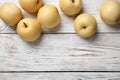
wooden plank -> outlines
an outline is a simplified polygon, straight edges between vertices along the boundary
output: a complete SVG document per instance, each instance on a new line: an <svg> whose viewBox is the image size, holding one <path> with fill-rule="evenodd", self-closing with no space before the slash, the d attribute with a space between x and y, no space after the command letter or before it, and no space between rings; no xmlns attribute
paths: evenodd
<svg viewBox="0 0 120 80"><path fill-rule="evenodd" d="M109 27L108 25L104 24L99 15L99 11L101 4L106 0L83 0L83 8L82 13L89 13L93 15L94 15L97 20L98 24L98 33L105 32L120 32L120 24L117 24L116 27ZM75 33L74 29L73 22L75 18L76 17L69 17L62 13L59 7L59 0L44 0L44 3L45 5L50 4L57 6L58 9L60 13L61 17L61 23L58 28L57 28L53 30L48 30L43 28L43 33ZM0 33L16 33L15 30L15 29L9 27L0 20ZM37 18L34 16L32 16L24 11L23 12L24 17L28 17ZM0 5L5 4L3 3L8 2L8 0L0 0ZM18 1L19 0L9 0L9 2L11 2L16 3L19 7ZM117 0L119 1L120 1L120 0Z"/></svg>
<svg viewBox="0 0 120 80"><path fill-rule="evenodd" d="M120 71L120 39L119 34L98 34L90 38L86 39L81 38L74 34L43 34L40 40L37 41L33 43L28 43L23 41L15 34L0 34L0 71Z"/></svg>
<svg viewBox="0 0 120 80"><path fill-rule="evenodd" d="M0 73L0 80L120 80L120 73L82 73L78 72L80 73Z"/></svg>

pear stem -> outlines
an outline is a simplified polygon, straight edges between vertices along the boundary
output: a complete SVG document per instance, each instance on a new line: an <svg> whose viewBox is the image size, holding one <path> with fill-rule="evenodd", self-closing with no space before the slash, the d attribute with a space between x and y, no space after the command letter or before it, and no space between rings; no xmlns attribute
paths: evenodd
<svg viewBox="0 0 120 80"><path fill-rule="evenodd" d="M86 26L82 27L85 28L86 28Z"/></svg>
<svg viewBox="0 0 120 80"><path fill-rule="evenodd" d="M23 23L27 29L27 25L24 21Z"/></svg>
<svg viewBox="0 0 120 80"><path fill-rule="evenodd" d="M76 2L74 1L76 0L72 0L72 3Z"/></svg>
<svg viewBox="0 0 120 80"><path fill-rule="evenodd" d="M116 19L116 21L117 23L120 19L118 19L120 18Z"/></svg>
<svg viewBox="0 0 120 80"><path fill-rule="evenodd" d="M88 27L84 26L82 27L85 29Z"/></svg>
<svg viewBox="0 0 120 80"><path fill-rule="evenodd" d="M37 5L39 2L39 0L37 0Z"/></svg>

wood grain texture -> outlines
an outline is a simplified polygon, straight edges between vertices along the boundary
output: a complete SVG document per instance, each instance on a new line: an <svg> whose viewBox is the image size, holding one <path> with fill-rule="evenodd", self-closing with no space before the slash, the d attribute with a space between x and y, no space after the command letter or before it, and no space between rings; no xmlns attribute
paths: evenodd
<svg viewBox="0 0 120 80"><path fill-rule="evenodd" d="M0 71L120 71L120 44L119 40L120 40L119 34L97 34L97 35L90 38L86 39L81 38L74 34L43 34L40 40L37 41L33 43L28 43L23 41L15 34L0 34Z"/></svg>
<svg viewBox="0 0 120 80"><path fill-rule="evenodd" d="M113 27L111 27L103 23L103 22L100 18L99 14L99 10L101 5L105 0L83 0L83 8L81 12L82 13L89 13L93 15L97 20L98 24L98 31L96 35L90 38L86 39L81 38L76 35L74 29L73 22L77 15L73 17L69 17L62 13L59 7L59 0L44 0L44 5L50 4L55 5L58 9L60 13L62 21L58 28L51 30L49 30L42 28L44 33L41 38L37 41L33 43L27 43L20 39L16 33L15 28L11 28L5 24L1 19L0 22L0 71L53 71L120 71L120 36L120 24L118 24ZM65 73L0 73L0 80L18 80L16 79L23 80L120 80L120 73L67 73L63 72ZM11 2L16 4L20 7L18 3L18 0L0 0L0 6L6 2ZM36 18L36 16L32 16L26 12L22 10L23 14L25 18L28 17ZM52 33L58 33L56 34L50 34ZM11 34L11 33L15 33L15 34Z"/></svg>
<svg viewBox="0 0 120 80"><path fill-rule="evenodd" d="M10 73L12 74L8 73L0 73L0 80L120 80L120 73Z"/></svg>
<svg viewBox="0 0 120 80"><path fill-rule="evenodd" d="M117 33L115 32L119 33L120 31L120 24L118 24L113 27L107 26L109 25L104 24L99 15L99 11L101 4L106 0L83 0L83 8L81 12L82 13L89 13L93 15L97 20L98 24L98 33L103 33L109 32L112 33L110 32L114 33L113 32ZM75 17L69 17L62 13L59 6L59 0L43 0L45 5L51 4L56 6L58 9L61 16L61 23L58 27L58 28L52 30L48 30L43 28L43 33L75 33L73 23L75 18L77 17L73 16ZM0 22L0 33L16 33L15 29L13 28L8 27L1 19ZM18 3L18 0L0 0L0 5L4 4L6 2L11 2L16 4L20 7ZM24 17L29 17L36 18L36 16L32 16L24 11L23 12ZM120 0L117 0L119 1L120 1Z"/></svg>

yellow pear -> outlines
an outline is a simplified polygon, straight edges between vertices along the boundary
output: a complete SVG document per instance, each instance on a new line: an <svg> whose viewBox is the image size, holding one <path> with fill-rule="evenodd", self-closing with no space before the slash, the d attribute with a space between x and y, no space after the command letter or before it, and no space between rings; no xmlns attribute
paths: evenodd
<svg viewBox="0 0 120 80"><path fill-rule="evenodd" d="M22 13L20 9L21 8L18 8L15 4L11 3L6 3L0 7L0 17L7 25L12 26L16 25L22 18Z"/></svg>
<svg viewBox="0 0 120 80"><path fill-rule="evenodd" d="M56 7L52 5L47 5L45 6L44 6L41 8L40 9L37 16L39 21L41 25L45 27L51 29L49 28L53 28L57 26L60 22L61 21L59 13Z"/></svg>
<svg viewBox="0 0 120 80"><path fill-rule="evenodd" d="M29 13L34 13L38 12L38 11L42 5L42 0L19 0L19 3L22 8Z"/></svg>
<svg viewBox="0 0 120 80"><path fill-rule="evenodd" d="M102 7L101 5L100 14L101 18L105 23L109 25L113 25L117 24L120 20L120 2L119 2L115 0L108 0L104 3L103 3Z"/></svg>
<svg viewBox="0 0 120 80"><path fill-rule="evenodd" d="M18 23L17 28L17 32L22 39L26 41L32 42L36 40L40 37L41 33L41 29L39 21L31 18L27 18L23 19Z"/></svg>
<svg viewBox="0 0 120 80"><path fill-rule="evenodd" d="M97 30L97 22L95 18L90 14L85 14L87 13L83 14L82 14L78 16L75 20L74 25L75 30L78 35L82 37L89 37L95 34Z"/></svg>
<svg viewBox="0 0 120 80"><path fill-rule="evenodd" d="M82 5L82 0L60 0L60 7L63 12L69 16L72 16L79 13L81 9Z"/></svg>

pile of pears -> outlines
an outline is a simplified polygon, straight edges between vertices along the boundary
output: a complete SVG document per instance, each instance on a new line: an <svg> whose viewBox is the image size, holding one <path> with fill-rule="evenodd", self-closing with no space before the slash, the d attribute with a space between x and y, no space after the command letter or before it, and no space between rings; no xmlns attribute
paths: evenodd
<svg viewBox="0 0 120 80"><path fill-rule="evenodd" d="M30 42L36 41L36 40L40 38L42 31L41 26L46 28L48 29L52 29L56 27L60 24L61 20L61 17L57 8L53 5L43 5L43 0L19 0L19 5L20 3L21 8L30 14L37 14L37 18L36 19L30 18L25 18L23 17L22 10L14 4L9 2L3 4L0 8L0 18L9 26L13 26L17 25L17 32L20 37L24 40ZM90 14L86 13L79 14L81 10L82 6L82 0L61 0L59 1L60 5L60 8L64 14L65 14L68 16L73 16L78 15L73 23L74 23L74 28L77 34L82 37L86 38L87 37L93 36L97 31L97 22L94 16ZM100 9L100 16L104 23L108 24L109 25L114 25L119 23L120 21L120 2L119 2L116 0L106 0L103 4Z"/></svg>

